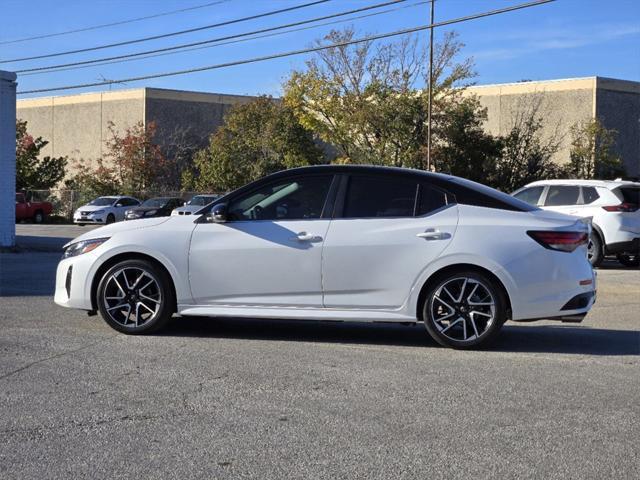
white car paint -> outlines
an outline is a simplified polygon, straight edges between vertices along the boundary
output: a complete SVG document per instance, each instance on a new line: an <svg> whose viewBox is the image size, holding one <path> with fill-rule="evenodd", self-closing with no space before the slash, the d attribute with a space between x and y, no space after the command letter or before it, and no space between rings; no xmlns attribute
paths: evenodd
<svg viewBox="0 0 640 480"><path fill-rule="evenodd" d="M104 199L109 201L110 203L106 205L93 205L87 204L80 207L73 213L73 222L79 224L106 224L109 215L113 215L114 221L118 222L124 220L126 210L132 207L140 204L139 200L132 197L124 196L104 196L97 199ZM124 200L126 204L121 204Z"/></svg>
<svg viewBox="0 0 640 480"><path fill-rule="evenodd" d="M546 249L527 235L527 231L538 230L589 232L589 224L572 217L542 210L525 212L458 204L451 204L428 215L408 218L276 220L233 221L226 223L205 223L200 216L178 216L138 220L111 225L88 232L71 242L100 238L109 239L91 252L61 260L57 270L55 303L67 307L96 310L92 297L97 273L106 262L120 254L143 254L162 263L175 285L178 315L407 322L419 321L419 300L422 287L435 274L445 268L462 264L482 268L493 274L505 288L514 321L586 314L596 298L585 307L572 310L560 310L575 295L595 292L595 275L586 258L586 246L580 246L571 253ZM73 273L68 294L64 281L71 266Z"/></svg>
<svg viewBox="0 0 640 480"><path fill-rule="evenodd" d="M540 208L579 217L591 218L594 228L603 239L608 250L634 241L640 241L640 208L634 211L624 212L609 211L603 207L612 207L624 203L620 188L640 188L640 183L625 181L579 180L547 180L530 183L512 194L517 197L524 195L530 189L536 187L544 187L543 193L535 204ZM595 188L599 197L590 203L585 203L581 201L577 204L565 205L546 205L549 188L555 186L574 186Z"/></svg>

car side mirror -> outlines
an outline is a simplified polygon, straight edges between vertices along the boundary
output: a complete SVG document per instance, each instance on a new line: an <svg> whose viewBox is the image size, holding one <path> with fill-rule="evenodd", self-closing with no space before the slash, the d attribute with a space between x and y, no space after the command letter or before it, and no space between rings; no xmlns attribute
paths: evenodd
<svg viewBox="0 0 640 480"><path fill-rule="evenodd" d="M124 205L120 203L116 203L115 207L121 207Z"/></svg>
<svg viewBox="0 0 640 480"><path fill-rule="evenodd" d="M207 214L207 221L211 223L225 223L227 220L227 204L219 204L214 206L209 214Z"/></svg>

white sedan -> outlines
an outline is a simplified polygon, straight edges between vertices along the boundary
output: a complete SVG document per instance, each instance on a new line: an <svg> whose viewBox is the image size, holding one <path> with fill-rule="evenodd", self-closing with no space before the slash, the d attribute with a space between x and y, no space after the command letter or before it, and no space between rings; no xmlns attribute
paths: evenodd
<svg viewBox="0 0 640 480"><path fill-rule="evenodd" d="M88 224L108 224L124 220L125 213L127 209L140 205L140 201L132 197L122 196L103 196L95 199L87 204L80 207L73 213L73 220L75 224L83 225Z"/></svg>
<svg viewBox="0 0 640 480"><path fill-rule="evenodd" d="M438 343L457 348L473 348L493 339L506 320L554 319L580 322L595 302L595 276L586 256L590 223L555 212L545 211L484 186L460 178L414 170L358 166L316 166L283 171L236 190L193 215L135 220L93 230L69 243L57 270L55 302L62 306L99 312L109 325L124 333L137 334L157 331L174 315L384 322L421 323Z"/></svg>

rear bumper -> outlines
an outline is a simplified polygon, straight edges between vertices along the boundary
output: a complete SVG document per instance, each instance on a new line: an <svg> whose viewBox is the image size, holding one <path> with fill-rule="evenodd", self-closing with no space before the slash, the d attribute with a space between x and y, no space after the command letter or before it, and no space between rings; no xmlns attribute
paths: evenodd
<svg viewBox="0 0 640 480"><path fill-rule="evenodd" d="M606 245L606 251L608 254L629 253L640 253L640 236L632 240L623 242L618 242Z"/></svg>

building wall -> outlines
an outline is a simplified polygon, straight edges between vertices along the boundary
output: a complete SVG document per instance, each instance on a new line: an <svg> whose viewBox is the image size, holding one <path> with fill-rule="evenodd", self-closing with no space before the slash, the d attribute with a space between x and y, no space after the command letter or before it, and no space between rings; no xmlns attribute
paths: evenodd
<svg viewBox="0 0 640 480"><path fill-rule="evenodd" d="M640 83L596 77L587 78L504 84L470 87L467 93L477 95L482 106L487 108L488 118L484 127L492 134L506 134L511 128L517 115L539 105L538 115L544 120L542 133L545 138L553 136L560 140L560 149L553 160L563 164L569 160L571 141L569 130L573 124L598 117L606 128L612 128L618 131L616 149L621 156L630 175L640 175Z"/></svg>

